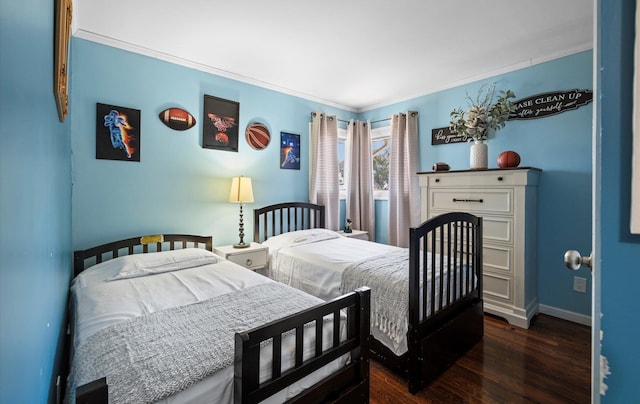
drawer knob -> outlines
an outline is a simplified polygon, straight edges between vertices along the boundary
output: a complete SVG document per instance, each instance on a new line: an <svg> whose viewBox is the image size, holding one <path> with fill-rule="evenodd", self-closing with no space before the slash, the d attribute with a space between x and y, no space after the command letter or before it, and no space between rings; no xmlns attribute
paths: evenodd
<svg viewBox="0 0 640 404"><path fill-rule="evenodd" d="M435 182L440 182L440 180L441 179L437 178L436 177Z"/></svg>
<svg viewBox="0 0 640 404"><path fill-rule="evenodd" d="M247 259L246 261L246 265L249 266L253 265L252 264L252 260L251 259Z"/></svg>
<svg viewBox="0 0 640 404"><path fill-rule="evenodd" d="M498 177L497 178L498 181L503 181L503 177L500 176Z"/></svg>

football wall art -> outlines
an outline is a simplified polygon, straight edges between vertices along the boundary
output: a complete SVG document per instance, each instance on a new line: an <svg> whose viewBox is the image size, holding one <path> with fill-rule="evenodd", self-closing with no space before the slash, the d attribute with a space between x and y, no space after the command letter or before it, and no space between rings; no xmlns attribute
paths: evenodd
<svg viewBox="0 0 640 404"><path fill-rule="evenodd" d="M300 135L285 132L281 132L281 142L280 165L280 169L291 169L300 170Z"/></svg>
<svg viewBox="0 0 640 404"><path fill-rule="evenodd" d="M103 159L140 162L140 147L141 143L140 118L140 110L118 106L96 103L96 159Z"/></svg>
<svg viewBox="0 0 640 404"><path fill-rule="evenodd" d="M160 121L170 128L177 131L183 131L191 128L196 125L196 120L191 113L183 109L177 107L173 107L164 110L160 112L159 117Z"/></svg>
<svg viewBox="0 0 640 404"><path fill-rule="evenodd" d="M203 148L216 149L237 152L238 150L238 139L239 103L208 95L204 95L203 139Z"/></svg>

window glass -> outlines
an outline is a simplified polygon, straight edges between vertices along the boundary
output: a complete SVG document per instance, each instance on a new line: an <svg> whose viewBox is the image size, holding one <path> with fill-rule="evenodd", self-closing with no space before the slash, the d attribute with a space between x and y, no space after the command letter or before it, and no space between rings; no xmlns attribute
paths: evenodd
<svg viewBox="0 0 640 404"><path fill-rule="evenodd" d="M338 154L339 176L339 185L340 189L344 189L345 185L345 155L346 139L346 135L345 138L339 137L338 140Z"/></svg>
<svg viewBox="0 0 640 404"><path fill-rule="evenodd" d="M388 199L389 171L390 143L390 135L389 133L390 127L372 129L372 160L374 199ZM347 174L345 168L349 164L348 160L349 158L347 148L347 130L339 128L338 133L338 156L340 199L346 199L346 184L345 180Z"/></svg>
<svg viewBox="0 0 640 404"><path fill-rule="evenodd" d="M389 180L390 154L390 146L391 142L390 131L390 126L376 128L371 130L372 142L372 155L374 199L379 200L384 200L388 199Z"/></svg>
<svg viewBox="0 0 640 404"><path fill-rule="evenodd" d="M389 174L390 138L386 137L385 138L373 139L372 142L372 154L373 176L373 185L374 191L388 191L389 181Z"/></svg>

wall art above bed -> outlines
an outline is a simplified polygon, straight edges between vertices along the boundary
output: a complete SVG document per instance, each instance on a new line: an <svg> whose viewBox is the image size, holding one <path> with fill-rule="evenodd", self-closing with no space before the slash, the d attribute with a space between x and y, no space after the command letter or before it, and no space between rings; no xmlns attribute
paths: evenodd
<svg viewBox="0 0 640 404"><path fill-rule="evenodd" d="M280 169L291 169L300 170L300 135L285 132L281 132L281 142L280 165Z"/></svg>
<svg viewBox="0 0 640 404"><path fill-rule="evenodd" d="M202 148L214 149L237 152L238 150L238 132L239 110L239 103L234 101L227 100L204 94L203 139Z"/></svg>
<svg viewBox="0 0 640 404"><path fill-rule="evenodd" d="M271 136L268 127L264 124L256 122L248 125L245 132L245 137L248 144L252 149L257 150L263 150L269 145Z"/></svg>
<svg viewBox="0 0 640 404"><path fill-rule="evenodd" d="M141 147L140 114L140 110L125 107L96 103L96 159L103 159L140 162Z"/></svg>

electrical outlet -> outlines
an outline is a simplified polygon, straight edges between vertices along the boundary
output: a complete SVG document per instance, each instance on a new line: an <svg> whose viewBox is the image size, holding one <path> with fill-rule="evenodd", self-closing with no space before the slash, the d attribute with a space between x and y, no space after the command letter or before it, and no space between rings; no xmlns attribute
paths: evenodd
<svg viewBox="0 0 640 404"><path fill-rule="evenodd" d="M587 279L585 278L574 276L573 289L575 291L583 293L586 293L587 283Z"/></svg>

